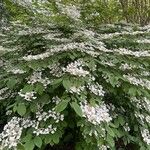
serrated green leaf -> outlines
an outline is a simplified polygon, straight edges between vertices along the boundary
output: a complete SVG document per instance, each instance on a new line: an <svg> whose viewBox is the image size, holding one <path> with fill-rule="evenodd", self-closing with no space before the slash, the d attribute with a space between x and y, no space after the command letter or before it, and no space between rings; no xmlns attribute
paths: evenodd
<svg viewBox="0 0 150 150"><path fill-rule="evenodd" d="M35 137L34 139L34 143L37 147L41 148L42 144L42 139L39 137Z"/></svg>
<svg viewBox="0 0 150 150"><path fill-rule="evenodd" d="M70 79L65 79L64 78L63 83L64 88L68 90L69 89L70 89L71 84L69 80Z"/></svg>
<svg viewBox="0 0 150 150"><path fill-rule="evenodd" d="M17 107L17 111L19 115L23 116L26 112L26 107L24 103L20 103Z"/></svg>
<svg viewBox="0 0 150 150"><path fill-rule="evenodd" d="M115 135L113 131L110 127L107 127L106 129L109 135L113 137L115 137Z"/></svg>
<svg viewBox="0 0 150 150"><path fill-rule="evenodd" d="M116 146L115 145L114 139L108 134L107 136L107 140L108 144L112 147Z"/></svg>
<svg viewBox="0 0 150 150"><path fill-rule="evenodd" d="M55 133L52 137L54 143L57 144L59 143L59 136L56 134Z"/></svg>
<svg viewBox="0 0 150 150"><path fill-rule="evenodd" d="M119 115L118 120L121 125L124 125L125 123L125 121L123 117L121 115L120 117Z"/></svg>
<svg viewBox="0 0 150 150"><path fill-rule="evenodd" d="M62 101L55 107L55 109L58 113L59 112L63 111L67 106L68 105L68 101L64 101L66 100Z"/></svg>
<svg viewBox="0 0 150 150"><path fill-rule="evenodd" d="M13 89L17 83L18 81L14 78L10 78L7 83L7 87L11 89Z"/></svg>
<svg viewBox="0 0 150 150"><path fill-rule="evenodd" d="M36 112L38 108L37 104L33 103L30 104L30 109L32 112Z"/></svg>
<svg viewBox="0 0 150 150"><path fill-rule="evenodd" d="M35 146L34 142L32 141L34 140L29 140L31 141L26 142L24 146L25 148L25 150L33 150Z"/></svg>
<svg viewBox="0 0 150 150"><path fill-rule="evenodd" d="M43 85L39 83L39 84L36 85L35 92L36 92L40 95L42 95L44 91L44 86Z"/></svg>
<svg viewBox="0 0 150 150"><path fill-rule="evenodd" d="M75 110L76 114L78 114L81 118L83 116L82 111L80 107L76 102L73 102L70 104L73 109Z"/></svg>

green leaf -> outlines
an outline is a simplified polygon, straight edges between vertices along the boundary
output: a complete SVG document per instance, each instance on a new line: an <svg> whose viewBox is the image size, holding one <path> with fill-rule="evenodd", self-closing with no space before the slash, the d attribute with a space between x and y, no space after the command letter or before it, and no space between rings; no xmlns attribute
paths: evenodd
<svg viewBox="0 0 150 150"><path fill-rule="evenodd" d="M70 89L71 84L69 80L68 79L64 79L63 82L63 84L64 88L68 90L69 89Z"/></svg>
<svg viewBox="0 0 150 150"><path fill-rule="evenodd" d="M17 83L18 81L14 78L10 78L7 83L7 87L11 89L13 89Z"/></svg>
<svg viewBox="0 0 150 150"><path fill-rule="evenodd" d="M30 109L32 112L36 112L38 108L37 104L35 103L31 103L30 105Z"/></svg>
<svg viewBox="0 0 150 150"><path fill-rule="evenodd" d="M115 137L115 135L113 131L110 127L107 127L106 129L109 135L113 137Z"/></svg>
<svg viewBox="0 0 150 150"><path fill-rule="evenodd" d="M82 115L82 111L80 107L76 102L73 102L70 104L71 106L75 111L78 115L82 117L83 113Z"/></svg>
<svg viewBox="0 0 150 150"><path fill-rule="evenodd" d="M123 117L121 116L119 116L118 119L119 123L123 126L125 123L125 121Z"/></svg>
<svg viewBox="0 0 150 150"><path fill-rule="evenodd" d="M40 95L42 95L44 91L44 86L43 85L39 83L39 85L38 83L35 89L35 93L36 92Z"/></svg>
<svg viewBox="0 0 150 150"><path fill-rule="evenodd" d="M39 137L35 137L34 139L34 143L37 147L41 148L42 144L42 139Z"/></svg>
<svg viewBox="0 0 150 150"><path fill-rule="evenodd" d="M32 134L28 134L21 140L24 142L29 142L32 138Z"/></svg>
<svg viewBox="0 0 150 150"><path fill-rule="evenodd" d="M20 144L17 145L17 150L25 150L24 146Z"/></svg>
<svg viewBox="0 0 150 150"><path fill-rule="evenodd" d="M112 147L116 146L115 145L114 139L110 136L109 135L108 133L107 135L107 140L108 144Z"/></svg>
<svg viewBox="0 0 150 150"><path fill-rule="evenodd" d="M63 111L67 106L69 101L64 101L66 100L62 101L55 107L55 109L58 113L59 112Z"/></svg>
<svg viewBox="0 0 150 150"><path fill-rule="evenodd" d="M52 137L54 143L57 144L59 143L59 138L58 134L55 133Z"/></svg>
<svg viewBox="0 0 150 150"><path fill-rule="evenodd" d="M20 103L17 107L17 111L19 115L23 116L26 112L26 107L24 103Z"/></svg>
<svg viewBox="0 0 150 150"><path fill-rule="evenodd" d="M29 140L31 141L26 142L24 146L25 148L25 150L33 150L35 146L33 140Z"/></svg>
<svg viewBox="0 0 150 150"><path fill-rule="evenodd" d="M22 90L23 94L24 93L28 92L33 91L33 85L25 85L23 89Z"/></svg>

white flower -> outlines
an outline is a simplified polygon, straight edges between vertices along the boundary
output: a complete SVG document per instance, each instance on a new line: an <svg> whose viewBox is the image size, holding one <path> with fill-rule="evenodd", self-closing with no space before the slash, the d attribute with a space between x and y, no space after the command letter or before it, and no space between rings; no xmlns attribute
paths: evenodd
<svg viewBox="0 0 150 150"><path fill-rule="evenodd" d="M50 81L47 77L43 78L42 77L42 72L34 72L32 76L28 79L28 83L33 85L34 84L37 82L42 83L45 88L47 87L48 84L49 86L50 82Z"/></svg>
<svg viewBox="0 0 150 150"><path fill-rule="evenodd" d="M150 145L150 133L148 129L143 129L145 130L141 131L142 136L144 141L149 145Z"/></svg>
<svg viewBox="0 0 150 150"><path fill-rule="evenodd" d="M14 117L4 126L3 132L0 134L0 138L2 150L4 148L10 148L8 149L16 148L16 147L19 142L22 132L23 128L20 125L20 118Z"/></svg>
<svg viewBox="0 0 150 150"><path fill-rule="evenodd" d="M38 97L34 96L35 92L33 91L24 93L23 95L22 91L21 89L19 93L18 91L19 96L23 97L24 99L28 101L32 101L32 100L37 98Z"/></svg>
<svg viewBox="0 0 150 150"><path fill-rule="evenodd" d="M98 125L102 123L103 122L110 122L112 119L109 114L109 110L107 108L105 104L99 105L95 105L95 107L90 105L91 104L86 103L88 102L86 100L85 102L80 104L81 106L81 107L83 114L84 117L87 118L88 121L95 125Z"/></svg>
<svg viewBox="0 0 150 150"><path fill-rule="evenodd" d="M104 96L105 92L103 91L103 87L97 83L93 84L88 84L88 89L89 87L90 91L96 95L100 96Z"/></svg>
<svg viewBox="0 0 150 150"><path fill-rule="evenodd" d="M66 68L63 68L64 72L67 72L73 75L81 77L81 76L84 77L89 74L89 72L83 69L83 65L84 66L82 61L78 60L74 62L73 62L69 64L68 64Z"/></svg>
<svg viewBox="0 0 150 150"><path fill-rule="evenodd" d="M83 90L84 92L85 86L83 86L75 87L77 86L73 86L69 88L71 89L68 90L68 92L73 93L80 94Z"/></svg>

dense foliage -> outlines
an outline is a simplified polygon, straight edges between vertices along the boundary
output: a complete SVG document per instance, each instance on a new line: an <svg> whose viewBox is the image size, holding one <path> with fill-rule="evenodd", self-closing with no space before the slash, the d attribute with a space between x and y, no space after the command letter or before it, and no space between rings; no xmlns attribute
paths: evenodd
<svg viewBox="0 0 150 150"><path fill-rule="evenodd" d="M41 18L42 13L48 17L50 15L49 10L50 12L53 8L56 12L58 12L55 6L55 4L61 3L62 5L60 6L66 7L64 5L72 4L80 8L82 19L82 21L91 25L96 25L96 26L103 23L112 23L120 21L126 21L126 22L135 24L135 23L143 25L147 25L150 21L150 1L148 0L1 0L0 3L0 20L6 20L6 18L9 20L16 20L20 19L26 21L28 21L29 17L33 12L35 16L38 12Z"/></svg>
<svg viewBox="0 0 150 150"><path fill-rule="evenodd" d="M12 22L10 26L2 28L0 35L0 104L1 111L0 124L3 129L0 135L0 149L34 150L38 150L50 149L50 146L60 145L64 145L71 142L73 146L72 149L81 150L106 150L125 149L127 146L134 147L131 149L150 150L150 54L150 26L139 27L126 24L103 25L95 26L97 19L92 21L88 24L82 20L81 10L79 11L77 6L71 4L53 3L48 7L54 12L49 16L49 11L45 12L41 15L41 11L37 12L31 22L27 24L19 22ZM44 8L37 6L36 4L36 8Z"/></svg>

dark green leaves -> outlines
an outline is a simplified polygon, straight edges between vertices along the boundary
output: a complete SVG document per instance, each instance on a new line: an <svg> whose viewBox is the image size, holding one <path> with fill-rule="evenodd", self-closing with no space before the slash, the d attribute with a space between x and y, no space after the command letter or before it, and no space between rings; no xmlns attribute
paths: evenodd
<svg viewBox="0 0 150 150"><path fill-rule="evenodd" d="M26 107L24 103L19 103L17 107L17 111L19 115L23 116L26 112Z"/></svg>
<svg viewBox="0 0 150 150"><path fill-rule="evenodd" d="M83 114L82 115L82 111L80 107L76 102L73 102L70 104L72 108L73 108L77 115L79 115L81 118Z"/></svg>
<svg viewBox="0 0 150 150"><path fill-rule="evenodd" d="M39 137L35 137L34 139L34 143L37 147L41 148L42 144L42 139Z"/></svg>
<svg viewBox="0 0 150 150"><path fill-rule="evenodd" d="M67 106L69 101L65 100L67 101L64 100L60 102L55 108L56 111L59 112L63 111Z"/></svg>

